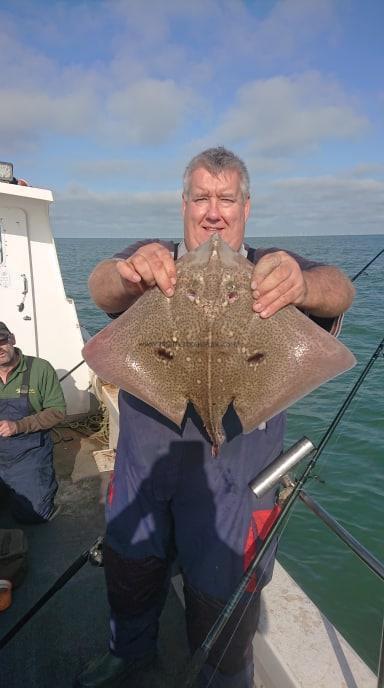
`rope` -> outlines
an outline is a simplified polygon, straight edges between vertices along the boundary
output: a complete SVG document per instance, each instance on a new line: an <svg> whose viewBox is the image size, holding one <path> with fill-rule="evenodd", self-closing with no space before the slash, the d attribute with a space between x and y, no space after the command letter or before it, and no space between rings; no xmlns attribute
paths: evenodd
<svg viewBox="0 0 384 688"><path fill-rule="evenodd" d="M57 427L62 428L69 428L87 437L91 437L103 445L109 446L109 415L106 406L100 402L100 408L98 412L83 419L60 423ZM57 433L60 437L60 441L66 441Z"/></svg>

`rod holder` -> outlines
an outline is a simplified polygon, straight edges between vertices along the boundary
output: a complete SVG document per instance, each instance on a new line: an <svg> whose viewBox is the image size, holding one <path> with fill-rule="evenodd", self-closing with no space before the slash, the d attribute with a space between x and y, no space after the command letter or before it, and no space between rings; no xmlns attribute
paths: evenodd
<svg viewBox="0 0 384 688"><path fill-rule="evenodd" d="M262 497L266 492L279 483L284 475L300 461L314 451L315 447L311 441L307 437L303 437L285 452L281 454L278 458L249 483L249 487L258 498Z"/></svg>

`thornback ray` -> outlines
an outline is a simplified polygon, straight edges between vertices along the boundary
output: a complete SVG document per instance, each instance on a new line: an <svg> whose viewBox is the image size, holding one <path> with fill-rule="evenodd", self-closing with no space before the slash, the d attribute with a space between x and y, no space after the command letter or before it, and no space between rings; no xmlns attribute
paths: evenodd
<svg viewBox="0 0 384 688"><path fill-rule="evenodd" d="M181 425L188 402L192 403L202 420L213 445L214 454L225 438L221 420L231 402L246 433L267 421L322 384L354 366L357 361L350 350L293 306L287 306L265 320L252 310L253 299L250 284L254 266L247 259L231 249L217 234L205 243L176 261L177 281L174 296L167 298L157 286L148 290L124 313L87 342L83 351L84 359L100 378L125 390L153 407L177 425Z"/></svg>

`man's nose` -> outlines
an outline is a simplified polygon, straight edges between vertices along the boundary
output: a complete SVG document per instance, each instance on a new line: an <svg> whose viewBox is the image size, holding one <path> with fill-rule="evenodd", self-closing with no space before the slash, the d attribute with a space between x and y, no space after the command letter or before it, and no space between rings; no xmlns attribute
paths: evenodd
<svg viewBox="0 0 384 688"><path fill-rule="evenodd" d="M207 212L207 217L212 220L216 220L220 219L220 215L219 208L218 199L211 197L209 200L209 204Z"/></svg>

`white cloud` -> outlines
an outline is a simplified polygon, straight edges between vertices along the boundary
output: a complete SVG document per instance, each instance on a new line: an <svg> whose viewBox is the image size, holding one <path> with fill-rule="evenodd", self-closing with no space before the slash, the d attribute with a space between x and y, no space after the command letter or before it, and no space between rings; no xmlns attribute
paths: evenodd
<svg viewBox="0 0 384 688"><path fill-rule="evenodd" d="M254 201L254 226L261 235L264 218L258 219L260 206L261 215L269 208L271 212L265 215L276 234L309 234L350 234L381 233L384 220L384 182L373 179L356 179L331 175L322 177L282 179L271 184L266 194Z"/></svg>
<svg viewBox="0 0 384 688"><path fill-rule="evenodd" d="M83 84L74 84L73 91L61 95L36 88L26 88L22 90L0 90L0 97L2 105L0 109L0 128L5 141L16 149L28 144L38 145L44 138L52 134L63 136L80 136L91 141L100 140L106 143L142 145L147 146L163 144L171 137L175 137L178 130L183 122L187 111L191 112L194 108L195 96L189 89L180 88L170 80L164 81L146 79L136 83L122 91L115 92L105 99L102 94L101 89L89 89L85 79Z"/></svg>
<svg viewBox="0 0 384 688"><path fill-rule="evenodd" d="M181 193L172 191L153 193L146 192L138 193L97 193L81 187L72 186L65 194L56 194L56 201L51 210L54 231L57 236L66 236L155 237L181 236L182 232L181 207Z"/></svg>
<svg viewBox="0 0 384 688"><path fill-rule="evenodd" d="M26 90L22 91L0 91L1 104L0 113L0 129L5 138L11 138L16 146L24 145L26 141L37 143L39 138L45 134L56 133L66 135L72 135L87 134L88 122L92 119L96 103L93 94L84 90L61 96L53 96L38 90Z"/></svg>
<svg viewBox="0 0 384 688"><path fill-rule="evenodd" d="M252 151L259 151L271 155L283 155L295 152L299 152L318 145L322 142L331 138L348 138L358 135L368 124L367 120L358 113L337 84L332 80L323 76L317 72L309 72L296 76L280 76L245 84L239 89L237 105L229 110L225 115L222 122L210 135L210 140L238 143L246 142Z"/></svg>
<svg viewBox="0 0 384 688"><path fill-rule="evenodd" d="M248 236L256 235L267 236L326 234L348 234L381 233L384 220L384 182L373 179L355 179L347 177L329 176L325 177L282 179L265 186L263 192L256 187L252 200L252 212L247 227ZM183 233L180 206L180 192L112 193L95 193L81 187L74 186L64 194L58 194L53 209L53 227L57 236L140 237L145 238L180 237Z"/></svg>
<svg viewBox="0 0 384 688"><path fill-rule="evenodd" d="M146 159L131 155L127 158L99 158L92 160L74 160L71 164L71 173L73 178L90 184L95 180L107 182L111 179L114 183L115 188L120 188L122 183L127 189L133 184L137 187L137 181L141 180L142 187L149 185L151 189L155 185L172 186L176 180L181 182L181 171L185 163L180 156L175 157L169 155L165 164L155 164L153 159Z"/></svg>
<svg viewBox="0 0 384 688"><path fill-rule="evenodd" d="M0 40L2 47L2 68L0 72L0 123L3 157L14 161L16 174L62 189L73 178L100 189L102 179L106 189L176 189L184 166L200 147L221 144L238 149L250 168L255 198L251 231L284 233L286 225L290 233L322 231L356 230L365 217L369 227L382 232L381 187L375 187L366 177L380 178L383 170L361 146L379 141L378 95L363 88L346 69L345 56L351 45L348 30L343 31L343 13L337 0L276 0L251 6L244 0L164 0L147 4L139 0L80 1L48 3L43 13L27 0L17 0L0 11ZM55 206L56 230L65 235L180 235L179 194L95 194L73 186L70 192L58 196ZM311 170L341 168L343 175L308 181L299 178L303 169L301 156L311 153ZM307 69L324 66L323 55L329 45L341 59L332 75ZM377 124L363 141L368 123L356 97ZM347 148L342 142L359 138L362 145ZM297 178L271 184L271 179L295 174ZM345 43L338 54L337 36ZM361 186L351 186L347 181L362 181ZM356 86L355 101L348 91ZM335 77L344 73L344 84Z"/></svg>
<svg viewBox="0 0 384 688"><path fill-rule="evenodd" d="M301 192L304 190L314 190L319 193L339 193L340 190L354 194L361 191L372 191L380 194L384 194L384 182L379 180L366 178L364 179L351 179L347 177L343 178L338 176L328 175L329 176L294 178L279 180L274 182L273 186L277 188L291 190L299 188Z"/></svg>
<svg viewBox="0 0 384 688"><path fill-rule="evenodd" d="M125 142L137 145L148 145L164 143L171 135L175 136L177 130L181 124L188 107L192 107L194 96L190 90L178 86L171 80L162 81L153 79L146 79L131 85L124 90L112 94L107 104L103 129L109 134Z"/></svg>
<svg viewBox="0 0 384 688"><path fill-rule="evenodd" d="M378 163L371 163L369 162L363 163L364 162L357 164L348 170L346 170L346 175L351 176L360 177L364 177L368 175L375 175L379 177L384 176L384 164Z"/></svg>
<svg viewBox="0 0 384 688"><path fill-rule="evenodd" d="M335 4L334 0L282 0L273 4L270 12L263 21L259 22L257 35L254 40L263 59L281 57L289 58L302 53L302 46L307 46L326 29L328 33L328 41L336 29Z"/></svg>
<svg viewBox="0 0 384 688"><path fill-rule="evenodd" d="M232 64L245 58L262 62L301 55L303 44L309 52L314 39L326 31L328 40L332 35L337 23L335 14L336 0L279 0L269 3L264 16L252 11L245 2L229 0L164 0L160 3L152 3L150 16L143 23L142 0L131 0L116 3L115 8L120 14L135 46L144 47L144 59L153 60L153 47L162 46L162 53L156 56L157 64L166 66L167 62L162 60L176 49L180 50L183 43L175 41L172 29L176 26L187 39L179 56L184 55L184 61L171 64L173 69L192 65L187 43L198 49L205 48L205 55L211 55L212 65ZM121 40L118 45L122 52L130 52L130 46Z"/></svg>
<svg viewBox="0 0 384 688"><path fill-rule="evenodd" d="M95 140L100 139L138 145L157 145L166 142L184 127L185 132L198 107L200 113L212 112L217 118L222 112L221 104L215 114L217 77L228 71L229 83L237 68L242 72L245 59L256 66L268 47L285 55L299 50L300 41L322 31L332 15L332 0L284 0L274 3L264 19L257 18L244 4L230 1L198 0L194 2L171 0L151 4L151 12L146 12L142 2L117 0L106 3L78 2L64 6L60 3L52 3L43 14L19 2L19 19L5 9L0 12L0 41L2 45L2 67L0 75L0 96L2 103L0 126L8 147L30 144L41 145L53 133L63 136L78 135ZM100 45L100 57L95 49L93 45ZM223 133L228 127L227 121L223 126Z"/></svg>

